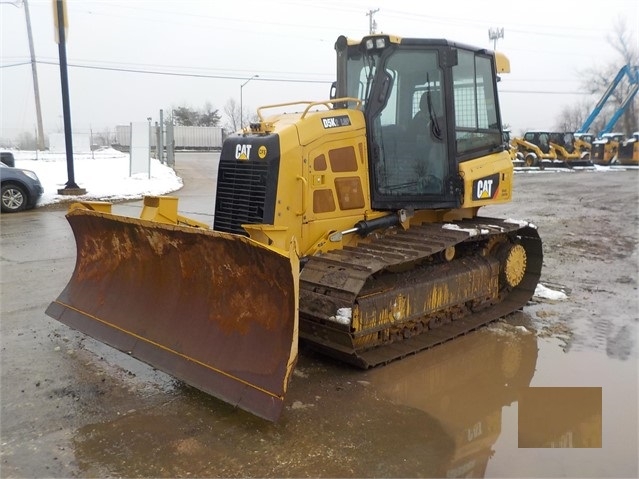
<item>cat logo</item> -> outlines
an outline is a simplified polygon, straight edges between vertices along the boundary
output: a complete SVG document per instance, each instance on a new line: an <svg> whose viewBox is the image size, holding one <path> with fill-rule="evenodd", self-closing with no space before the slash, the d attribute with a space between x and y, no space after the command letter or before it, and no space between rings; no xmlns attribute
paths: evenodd
<svg viewBox="0 0 639 479"><path fill-rule="evenodd" d="M248 160L250 156L250 152L253 145L239 144L237 146L236 144L235 158L238 160Z"/></svg>
<svg viewBox="0 0 639 479"><path fill-rule="evenodd" d="M267 150L266 146L263 145L258 148L258 156L260 159L264 159L267 155Z"/></svg>
<svg viewBox="0 0 639 479"><path fill-rule="evenodd" d="M472 200L484 200L491 199L495 198L498 192L499 182L499 174L495 174L488 177L482 178L474 181L472 194L473 196Z"/></svg>

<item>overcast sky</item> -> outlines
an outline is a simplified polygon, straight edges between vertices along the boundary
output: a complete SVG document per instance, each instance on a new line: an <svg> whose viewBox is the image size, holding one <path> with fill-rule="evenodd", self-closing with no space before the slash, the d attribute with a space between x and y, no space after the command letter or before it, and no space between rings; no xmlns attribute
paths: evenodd
<svg viewBox="0 0 639 479"><path fill-rule="evenodd" d="M67 0L68 18L67 54L73 132L101 131L151 117L157 122L160 108L166 112L178 105L201 109L207 101L221 113L230 98L239 103L241 90L245 108L301 100L327 99L335 68L334 41L341 34L358 39L369 32L369 11L377 10L373 16L378 31L408 37L446 38L493 49L488 29L504 29L504 36L497 41L497 48L510 58L512 71L500 84L502 119L517 134L528 128L552 129L562 108L573 103L598 101L582 92L581 72L589 68L622 62L608 40L617 21L623 18L637 48L639 25L639 4L638 0L570 1L447 0L443 1L387 0L269 0L218 1L214 0ZM0 138L15 138L22 131L36 131L35 102L23 0L0 0L1 31L0 36ZM63 130L58 46L54 41L52 0L28 0L31 19L45 134ZM254 75L259 75L240 89L241 85Z"/></svg>

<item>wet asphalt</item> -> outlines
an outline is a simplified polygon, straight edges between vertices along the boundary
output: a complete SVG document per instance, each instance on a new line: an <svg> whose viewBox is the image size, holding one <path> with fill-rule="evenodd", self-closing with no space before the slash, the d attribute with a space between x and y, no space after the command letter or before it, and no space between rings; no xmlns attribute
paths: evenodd
<svg viewBox="0 0 639 479"><path fill-rule="evenodd" d="M43 311L65 286L75 265L75 244L62 207L49 207L0 217L1 336L0 427L0 476L8 477L634 477L638 475L637 407L638 357L637 348L639 245L638 170L517 173L513 203L484 209L484 215L529 220L538 226L544 245L542 284L568 294L565 300L534 299L520 312L458 339L382 367L361 371L302 349L280 422L269 423L221 402L49 318ZM176 160L176 169L186 185L178 193L181 213L212 225L216 153L181 153ZM127 202L114 206L115 213L137 216L142 202Z"/></svg>

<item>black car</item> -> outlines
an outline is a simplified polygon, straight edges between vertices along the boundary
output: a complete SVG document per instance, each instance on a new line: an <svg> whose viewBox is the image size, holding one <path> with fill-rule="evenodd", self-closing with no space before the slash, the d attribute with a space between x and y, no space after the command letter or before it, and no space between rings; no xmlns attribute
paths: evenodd
<svg viewBox="0 0 639 479"><path fill-rule="evenodd" d="M0 161L1 201L1 210L3 213L7 212L17 212L34 207L44 191L39 179L35 172L18 168L8 166Z"/></svg>

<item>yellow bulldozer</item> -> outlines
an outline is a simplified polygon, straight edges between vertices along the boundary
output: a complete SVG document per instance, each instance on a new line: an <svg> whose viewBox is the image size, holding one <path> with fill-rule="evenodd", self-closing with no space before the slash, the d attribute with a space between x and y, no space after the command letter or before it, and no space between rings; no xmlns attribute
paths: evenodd
<svg viewBox="0 0 639 479"><path fill-rule="evenodd" d="M500 54L445 40L408 38L377 34L355 41L340 35L335 44L337 61L336 78L329 99L263 106L257 110L258 121L225 139L220 155L212 228L179 214L176 197L146 197L140 219L113 214L108 203L78 203L66 214L77 243L77 262L69 283L47 309L47 314L222 400L271 421L279 419L301 342L362 369L381 365L464 334L523 307L533 295L542 268L542 245L536 227L526 221L480 216L481 207L512 201L513 165L503 143L497 88L498 74L509 70L508 60Z"/></svg>

